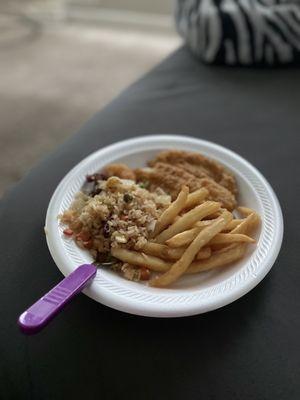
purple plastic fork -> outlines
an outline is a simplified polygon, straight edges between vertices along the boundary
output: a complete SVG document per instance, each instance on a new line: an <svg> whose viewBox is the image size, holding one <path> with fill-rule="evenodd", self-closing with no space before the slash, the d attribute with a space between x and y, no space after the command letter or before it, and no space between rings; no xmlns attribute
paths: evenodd
<svg viewBox="0 0 300 400"><path fill-rule="evenodd" d="M23 333L28 334L32 334L36 333L46 326L51 319L60 312L67 303L77 294L82 291L95 276L97 271L97 267L91 264L85 264L80 266L73 272L65 278L58 284L23 313L19 316L18 323Z"/></svg>

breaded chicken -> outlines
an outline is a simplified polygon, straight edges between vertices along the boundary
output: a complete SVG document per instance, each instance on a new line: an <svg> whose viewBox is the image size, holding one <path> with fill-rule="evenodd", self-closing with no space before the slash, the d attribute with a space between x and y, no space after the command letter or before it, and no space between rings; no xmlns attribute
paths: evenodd
<svg viewBox="0 0 300 400"><path fill-rule="evenodd" d="M187 185L191 192L203 187L207 188L209 192L209 200L219 201L223 206L229 210L233 210L236 205L236 200L234 194L224 187L209 177L198 177L192 174L181 167L161 162L150 163L154 168L144 168L135 170L137 181L149 182L149 186L147 188L152 191L159 187L163 189L166 193L170 194L173 200L176 198L183 185Z"/></svg>
<svg viewBox="0 0 300 400"><path fill-rule="evenodd" d="M227 189L234 194L237 194L237 187L235 179L232 174L227 171L221 164L202 155L201 154L176 150L170 150L159 153L155 159L148 162L148 165L152 167L159 163L164 163L181 168L187 172L198 178L210 178L220 185Z"/></svg>
<svg viewBox="0 0 300 400"><path fill-rule="evenodd" d="M105 175L108 177L116 176L122 179L126 179L133 180L135 181L136 177L134 171L126 165L121 163L117 163L113 164L109 164L104 170Z"/></svg>
<svg viewBox="0 0 300 400"><path fill-rule="evenodd" d="M234 177L221 165L215 161L209 159L202 155L195 153L173 150L160 152L156 158L148 163L151 168L145 168L133 170L124 164L111 164L106 167L104 172L108 177L112 176L116 176L123 179L131 179L140 182L149 182L148 190L153 191L160 187L162 189L171 196L174 201L183 185L187 185L191 192L203 187L207 188L209 192L209 199L220 202L222 206L232 211L236 205L237 186Z"/></svg>

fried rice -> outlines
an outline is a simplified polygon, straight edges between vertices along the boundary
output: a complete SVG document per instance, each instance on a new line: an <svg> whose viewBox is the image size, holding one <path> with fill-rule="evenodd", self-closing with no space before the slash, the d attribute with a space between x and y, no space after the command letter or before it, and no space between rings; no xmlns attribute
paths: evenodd
<svg viewBox="0 0 300 400"><path fill-rule="evenodd" d="M160 189L152 193L136 184L131 180L120 179L116 177L111 177L107 181L103 180L97 181L97 190L91 194L87 194L81 191L77 194L69 209L59 216L62 223L68 226L64 231L65 234L73 237L78 245L82 248L88 249L96 261L102 262L113 247L123 247L137 250L141 249L153 231L158 218L164 210L169 206L172 198Z"/></svg>

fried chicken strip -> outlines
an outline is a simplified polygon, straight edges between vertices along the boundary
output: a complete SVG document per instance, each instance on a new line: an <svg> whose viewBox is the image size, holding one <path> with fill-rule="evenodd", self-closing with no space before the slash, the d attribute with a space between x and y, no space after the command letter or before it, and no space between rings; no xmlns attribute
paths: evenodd
<svg viewBox="0 0 300 400"><path fill-rule="evenodd" d="M213 180L220 185L224 187L234 194L237 194L237 185L234 176L228 171L221 164L198 153L188 152L176 150L168 150L159 153L156 158L148 162L149 167L154 167L158 163L164 163L178 167L193 175L197 178L208 178Z"/></svg>
<svg viewBox="0 0 300 400"><path fill-rule="evenodd" d="M207 188L209 192L209 196L208 199L220 202L225 209L232 210L236 207L236 200L234 194L211 178L207 177L199 178L182 168L169 164L161 162L156 162L153 168L136 169L135 172L137 181L149 182L148 190L152 191L159 187L163 189L167 193L171 195L172 199L176 198L182 186L184 185L188 186L191 192L203 187Z"/></svg>

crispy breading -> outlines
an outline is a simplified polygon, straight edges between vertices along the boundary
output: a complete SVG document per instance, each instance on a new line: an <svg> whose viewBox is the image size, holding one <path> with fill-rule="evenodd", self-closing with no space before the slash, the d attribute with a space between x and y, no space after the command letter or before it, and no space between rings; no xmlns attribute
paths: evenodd
<svg viewBox="0 0 300 400"><path fill-rule="evenodd" d="M109 177L116 176L122 179L126 179L135 180L136 178L134 171L125 164L119 163L113 163L115 164L110 164L104 169L104 173Z"/></svg>
<svg viewBox="0 0 300 400"><path fill-rule="evenodd" d="M236 200L234 194L227 189L208 177L199 178L182 168L167 163L159 162L155 162L152 168L136 169L135 172L137 181L145 181L149 182L148 190L152 191L159 187L163 189L167 193L171 195L172 199L175 199L183 185L189 186L190 192L192 192L202 187L208 188L209 193L208 199L221 202L222 206L230 210L234 209L236 205Z"/></svg>
<svg viewBox="0 0 300 400"><path fill-rule="evenodd" d="M152 167L161 162L178 167L193 175L198 178L209 178L227 189L234 194L237 194L237 185L234 176L224 168L221 164L198 153L187 152L176 150L168 150L159 153L156 158L148 162L148 165Z"/></svg>
<svg viewBox="0 0 300 400"><path fill-rule="evenodd" d="M151 191L155 189L155 187L160 187L170 195L174 200L181 189L182 185L186 184L192 192L199 188L199 183L197 178L189 173L180 168L174 167L168 164L162 163L157 163L154 168L144 168L135 170L136 176L138 181L147 181L151 184L147 188Z"/></svg>

